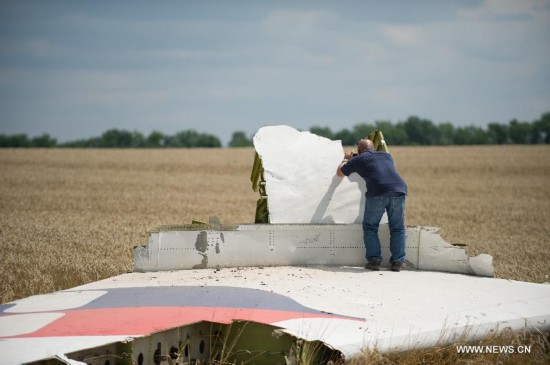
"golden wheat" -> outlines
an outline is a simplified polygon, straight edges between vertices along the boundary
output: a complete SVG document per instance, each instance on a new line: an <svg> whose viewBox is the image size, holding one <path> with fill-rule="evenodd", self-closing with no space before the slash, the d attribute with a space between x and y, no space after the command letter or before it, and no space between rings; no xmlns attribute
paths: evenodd
<svg viewBox="0 0 550 365"><path fill-rule="evenodd" d="M481 340L470 342L459 340L450 344L436 346L431 348L415 349L399 353L382 354L376 349L365 348L361 353L348 361L348 365L380 365L421 364L440 365L463 364L476 364L522 365L526 364L533 365L542 365L550 363L550 338L548 333L519 331L515 332L505 327L503 330L486 336ZM489 353L460 353L456 347L464 345L484 347L500 346L505 347L513 346L514 350ZM518 351L520 345L524 349L528 346L528 351Z"/></svg>
<svg viewBox="0 0 550 365"><path fill-rule="evenodd" d="M85 149L0 149L0 285L1 301L5 302L32 295L71 287L126 272L132 269L131 247L145 241L148 229L156 225L190 223L193 219L206 221L210 215L218 215L223 223L248 223L253 221L257 194L252 191L249 179L254 152L251 148L234 149L99 150ZM409 225L440 226L444 237L451 242L468 244L470 254L485 252L494 256L497 277L537 282L548 281L550 256L550 146L485 146L479 147L397 147L390 149L398 167L409 186L406 220Z"/></svg>
<svg viewBox="0 0 550 365"><path fill-rule="evenodd" d="M409 185L410 195L407 204L407 222L411 225L431 225L441 227L443 236L450 242L467 244L469 254L485 252L494 256L496 277L536 282L549 281L550 268L547 264L550 260L550 157L550 146L484 146L480 147L436 147L391 149L399 168Z"/></svg>
<svg viewBox="0 0 550 365"><path fill-rule="evenodd" d="M132 269L131 247L145 242L148 228L162 224L190 223L192 219L207 220L210 215L218 215L225 222L251 221L254 216L256 196L247 182L254 153L251 149L215 150L99 150L35 149L31 150L0 150L0 252L2 259L0 265L0 299L4 302L32 295L66 288L119 274Z"/></svg>

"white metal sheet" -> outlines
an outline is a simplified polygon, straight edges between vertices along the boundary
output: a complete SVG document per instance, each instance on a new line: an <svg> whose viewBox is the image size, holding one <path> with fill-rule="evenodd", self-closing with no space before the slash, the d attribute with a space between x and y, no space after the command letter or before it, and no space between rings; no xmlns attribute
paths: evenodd
<svg viewBox="0 0 550 365"><path fill-rule="evenodd" d="M147 246L134 248L134 271L156 271L224 267L295 265L340 265L363 266L366 260L362 224L250 224L235 226L214 228L198 227L194 229L152 232ZM407 260L406 265L408 269L415 269L462 273L489 276L493 275L492 257L484 254L474 258L468 256L463 247L451 245L442 239L432 227L408 227L406 245ZM389 229L387 224L381 224L380 235L382 254L386 260L381 264L387 268L390 255L389 244Z"/></svg>
<svg viewBox="0 0 550 365"><path fill-rule="evenodd" d="M259 129L253 138L255 148L262 161L268 199L269 215L269 223L361 223L363 214L366 186L364 180L356 173L347 178L336 177L336 169L345 155L340 141L334 141L311 133L307 131L301 132L289 126L279 126L267 126Z"/></svg>

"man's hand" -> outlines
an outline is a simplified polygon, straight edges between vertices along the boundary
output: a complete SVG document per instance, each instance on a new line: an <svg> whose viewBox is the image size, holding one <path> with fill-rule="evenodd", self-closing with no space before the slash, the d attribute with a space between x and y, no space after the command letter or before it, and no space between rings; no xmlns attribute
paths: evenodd
<svg viewBox="0 0 550 365"><path fill-rule="evenodd" d="M342 171L342 166L343 166L347 163L349 159L352 159L354 155L356 155L358 154L352 151L347 152L349 153L344 153L344 158L336 170L336 176L342 177L346 176Z"/></svg>
<svg viewBox="0 0 550 365"><path fill-rule="evenodd" d="M354 155L353 157L354 153L355 152L351 151L347 153L346 152L344 158L348 160L354 157Z"/></svg>
<svg viewBox="0 0 550 365"><path fill-rule="evenodd" d="M358 155L353 151L349 151L351 152L345 153L343 161L340 164L337 169L336 175L340 177L344 177L345 175L341 170L342 166L344 166L347 162L350 159L354 157L354 155Z"/></svg>

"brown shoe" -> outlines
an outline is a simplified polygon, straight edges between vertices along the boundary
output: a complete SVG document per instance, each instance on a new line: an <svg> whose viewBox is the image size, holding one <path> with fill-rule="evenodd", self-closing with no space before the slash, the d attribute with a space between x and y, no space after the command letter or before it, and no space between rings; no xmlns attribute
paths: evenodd
<svg viewBox="0 0 550 365"><path fill-rule="evenodd" d="M391 270L397 272L401 271L402 265L403 267L403 262L399 262L395 261L391 263Z"/></svg>
<svg viewBox="0 0 550 365"><path fill-rule="evenodd" d="M367 264L365 266L366 269L374 271L378 271L380 270L381 260L368 260Z"/></svg>

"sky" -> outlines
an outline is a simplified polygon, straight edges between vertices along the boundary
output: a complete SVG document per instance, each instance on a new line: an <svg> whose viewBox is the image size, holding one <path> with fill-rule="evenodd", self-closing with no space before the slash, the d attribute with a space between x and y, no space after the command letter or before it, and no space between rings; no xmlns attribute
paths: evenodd
<svg viewBox="0 0 550 365"><path fill-rule="evenodd" d="M31 137L47 133L61 142L98 136L106 130L114 128L140 132L146 135L155 130L168 134L190 129L216 135L226 144L234 131L244 131L251 137L261 126L285 124L300 129L321 126L337 131L358 124L386 120L396 123L414 115L440 123L449 122L457 126L474 125L484 127L491 122L507 123L511 120L534 121L550 109L550 0L310 1L108 1L104 0L58 1L4 1L0 7L0 134L24 133Z"/></svg>

